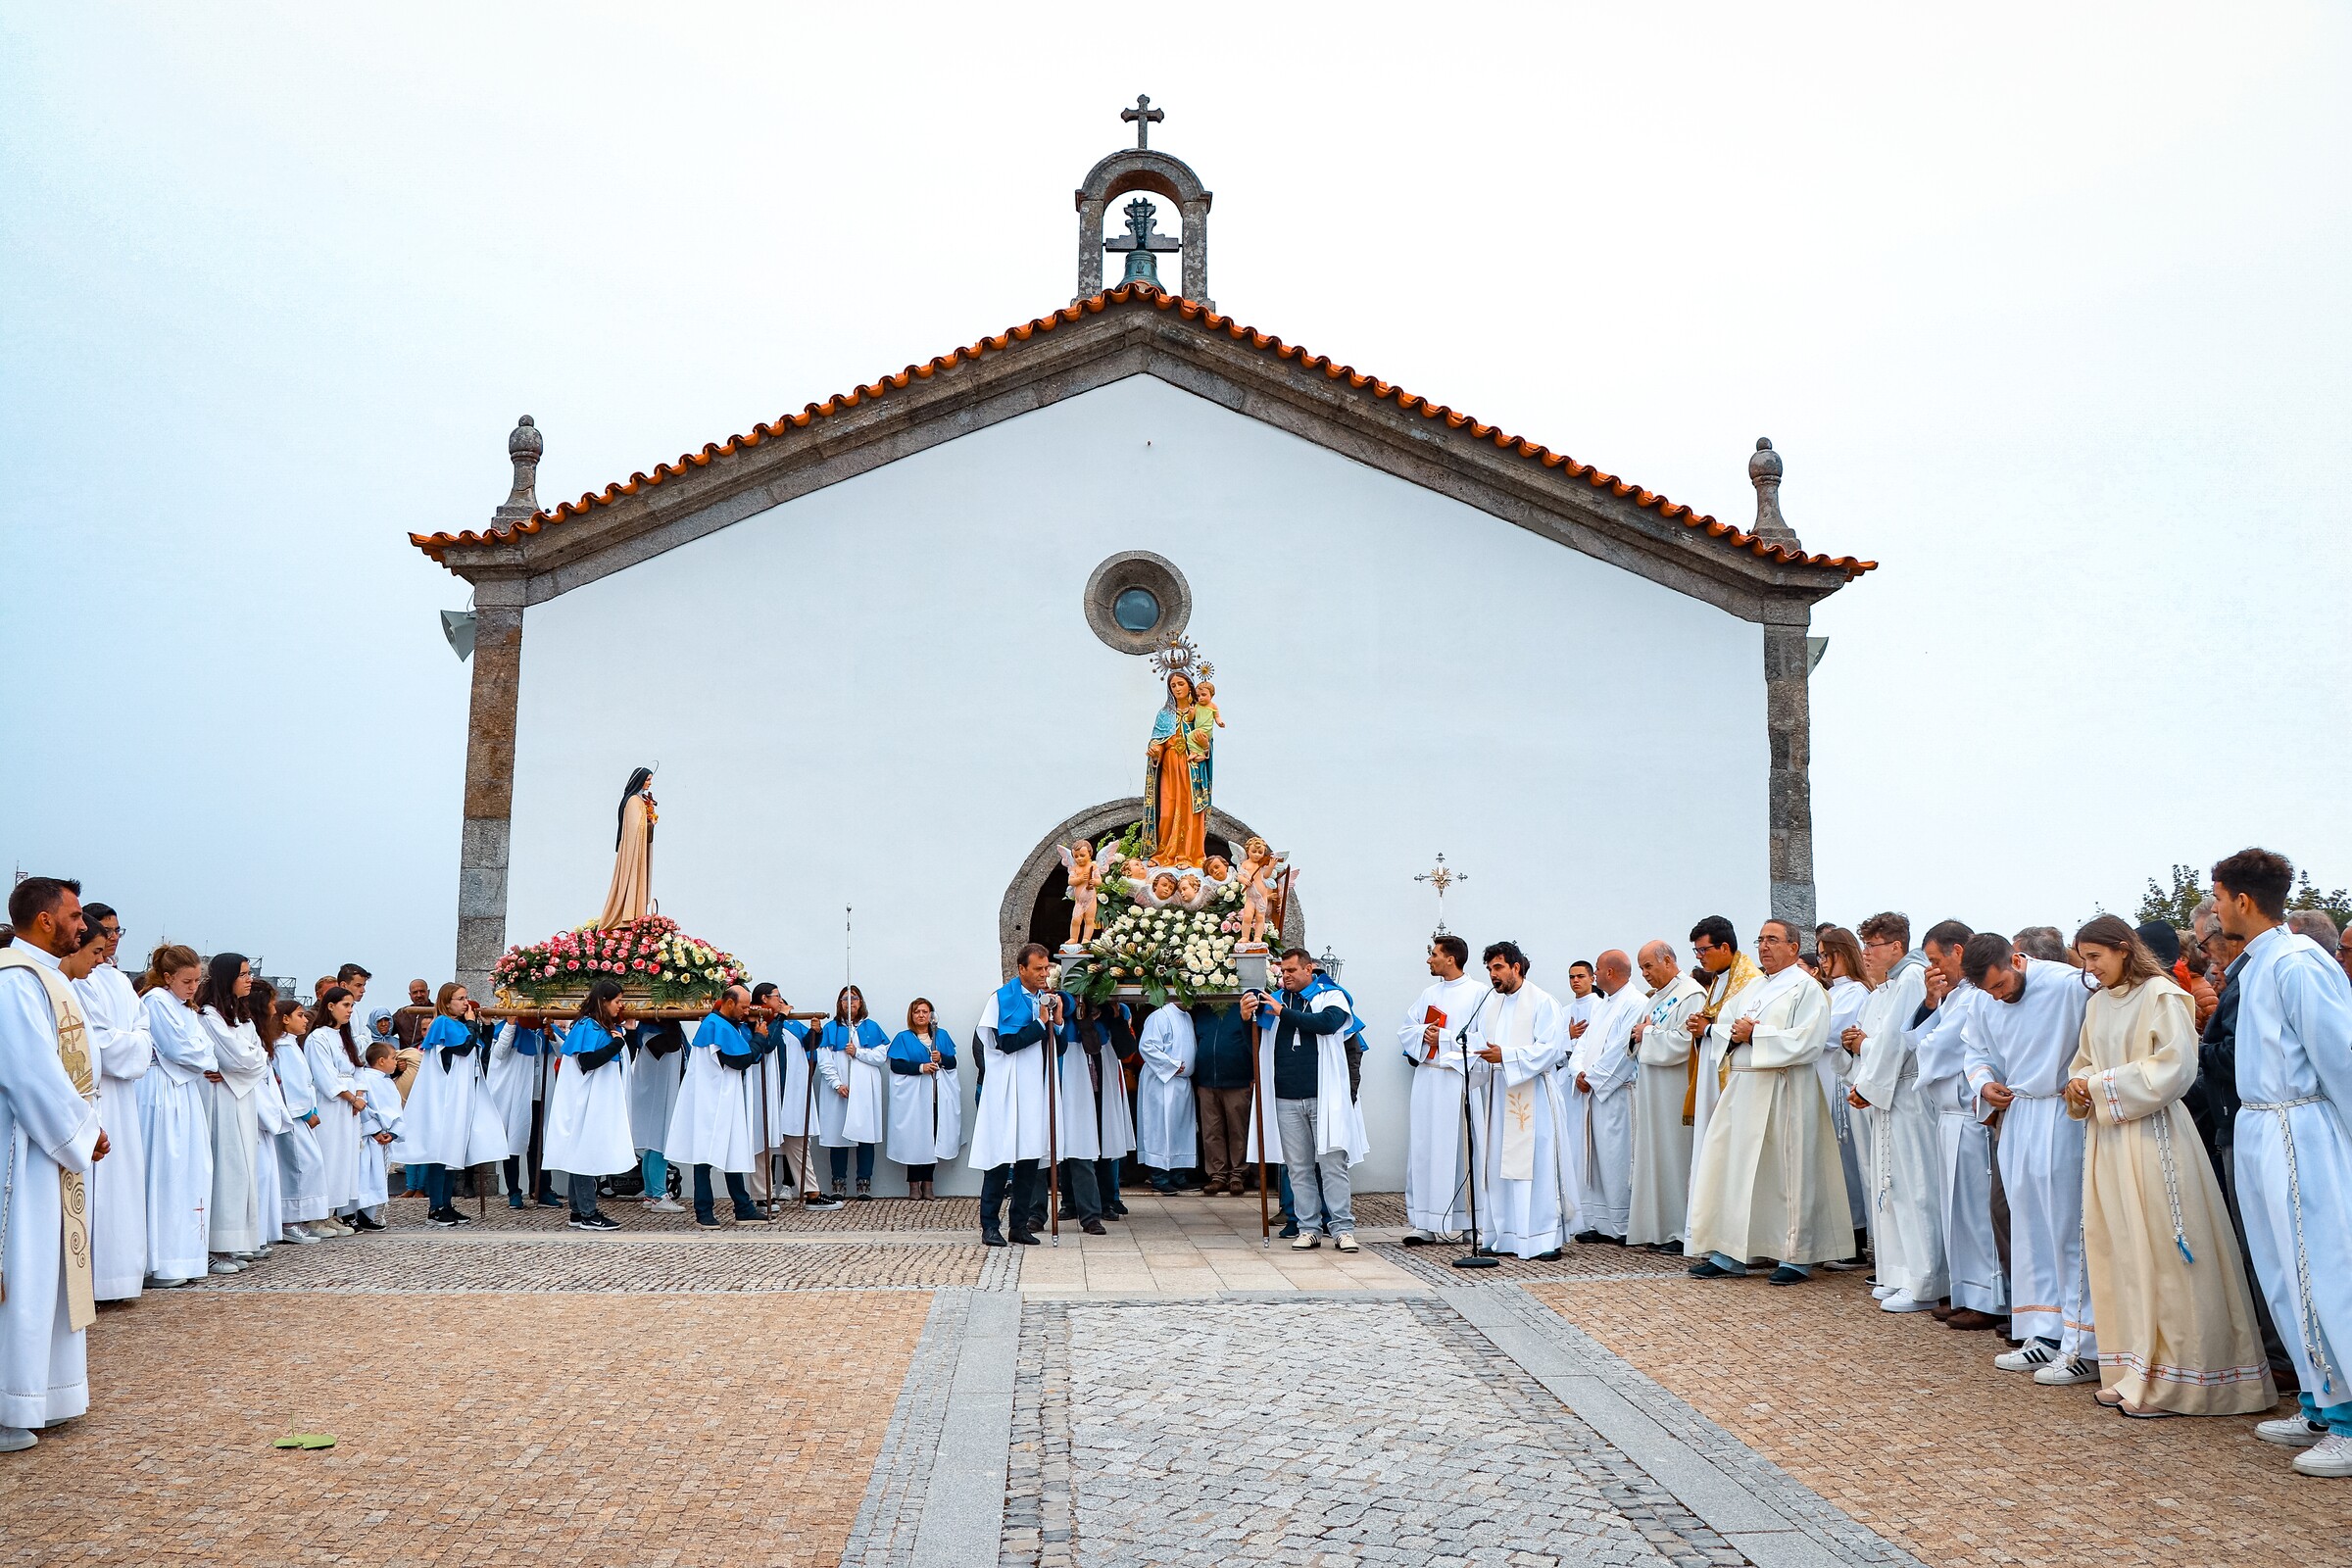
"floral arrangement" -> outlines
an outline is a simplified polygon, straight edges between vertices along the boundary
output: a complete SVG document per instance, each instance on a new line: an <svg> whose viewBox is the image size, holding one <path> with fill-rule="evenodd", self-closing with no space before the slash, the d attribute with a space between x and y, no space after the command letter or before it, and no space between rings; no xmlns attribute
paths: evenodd
<svg viewBox="0 0 2352 1568"><path fill-rule="evenodd" d="M1172 996L1188 1007L1202 994L1238 990L1233 955L1241 927L1242 888L1234 877L1199 910L1135 905L1133 883L1123 875L1107 876L1102 886L1099 934L1089 946L1089 960L1072 980L1086 1000L1104 1001L1122 988L1142 990L1145 1000L1155 1008ZM1106 839L1097 847L1097 859L1123 872L1128 861L1148 856L1140 824L1119 839Z"/></svg>
<svg viewBox="0 0 2352 1568"><path fill-rule="evenodd" d="M491 974L497 989L534 1003L582 994L596 981L608 978L619 981L628 992L649 997L655 1005L684 1005L714 999L730 985L749 981L748 971L733 956L683 933L673 919L650 914L634 923L607 930L585 926L562 932L538 944L512 948L499 959Z"/></svg>

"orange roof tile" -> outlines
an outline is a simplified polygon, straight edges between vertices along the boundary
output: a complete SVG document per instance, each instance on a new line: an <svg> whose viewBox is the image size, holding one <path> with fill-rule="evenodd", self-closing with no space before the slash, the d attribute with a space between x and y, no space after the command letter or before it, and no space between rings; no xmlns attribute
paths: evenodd
<svg viewBox="0 0 2352 1568"><path fill-rule="evenodd" d="M1848 556L1832 557L1778 545L1568 457L1279 339L1149 284L1122 285L980 341L767 422L645 472L505 527L410 535L412 543L439 563L453 545L502 544L585 514L698 467L931 377L939 372L1115 306L1146 306L1175 313L1242 342L1386 400L1544 466L1557 469L1768 562L1840 569L1849 580L1879 564Z"/></svg>

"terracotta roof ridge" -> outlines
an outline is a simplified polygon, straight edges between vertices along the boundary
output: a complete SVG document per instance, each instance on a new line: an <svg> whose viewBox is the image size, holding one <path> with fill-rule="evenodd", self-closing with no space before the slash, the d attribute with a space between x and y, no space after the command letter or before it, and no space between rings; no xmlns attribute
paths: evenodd
<svg viewBox="0 0 2352 1568"><path fill-rule="evenodd" d="M1242 323L1201 304L1149 284L1122 284L920 364L913 365L715 443L608 486L502 527L409 535L412 543L439 563L450 546L505 543L590 512L737 453L959 366L1116 306L1148 305L1195 322L1387 401L1507 452L1568 474L1765 561L1839 569L1850 579L1875 568L1878 563L1810 553L1771 542L1549 449Z"/></svg>

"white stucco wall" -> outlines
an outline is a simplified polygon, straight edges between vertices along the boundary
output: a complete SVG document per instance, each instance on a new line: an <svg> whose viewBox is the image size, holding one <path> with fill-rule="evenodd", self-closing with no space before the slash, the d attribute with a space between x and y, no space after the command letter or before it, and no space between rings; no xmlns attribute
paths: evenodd
<svg viewBox="0 0 2352 1568"><path fill-rule="evenodd" d="M1471 879L1447 900L1448 923L1474 946L1508 935L1532 955L1536 982L1564 995L1570 958L1684 932L1703 913L1726 912L1746 932L1767 913L1766 742L1760 626L1141 375L966 437L780 507L530 610L524 619L508 937L531 940L593 915L607 888L616 797L631 765L660 760L654 888L663 913L736 952L803 1006L828 1006L844 975L843 906L856 906L856 974L880 1020L897 1028L912 996L928 995L960 1041L998 978L997 916L1007 884L1041 836L1074 811L1138 792L1157 687L1145 660L1111 651L1088 629L1081 595L1092 568L1115 551L1151 549L1185 571L1197 600L1189 632L1218 668L1217 802L1294 854L1312 947L1333 946L1377 1036L1362 1091L1373 1150L1357 1180L1368 1191L1401 1185L1407 1069L1390 1042L1420 986L1433 899L1413 878L1441 849Z"/></svg>

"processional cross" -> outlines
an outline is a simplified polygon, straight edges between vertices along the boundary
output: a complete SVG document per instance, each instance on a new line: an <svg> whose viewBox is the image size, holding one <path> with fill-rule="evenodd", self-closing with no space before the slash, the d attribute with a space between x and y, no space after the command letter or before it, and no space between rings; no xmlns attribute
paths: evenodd
<svg viewBox="0 0 2352 1568"><path fill-rule="evenodd" d="M1148 150L1148 132L1151 124L1164 121L1164 111L1152 107L1148 95L1139 95L1135 107L1121 110L1121 121L1136 123L1138 137L1137 150Z"/></svg>
<svg viewBox="0 0 2352 1568"><path fill-rule="evenodd" d="M1418 874L1413 879L1418 882L1430 884L1437 892L1439 904L1438 920L1434 934L1442 936L1449 934L1443 918L1443 900L1447 889L1458 882L1467 880L1467 873L1462 873L1447 867L1444 854L1440 853L1436 858L1436 865L1429 871Z"/></svg>

